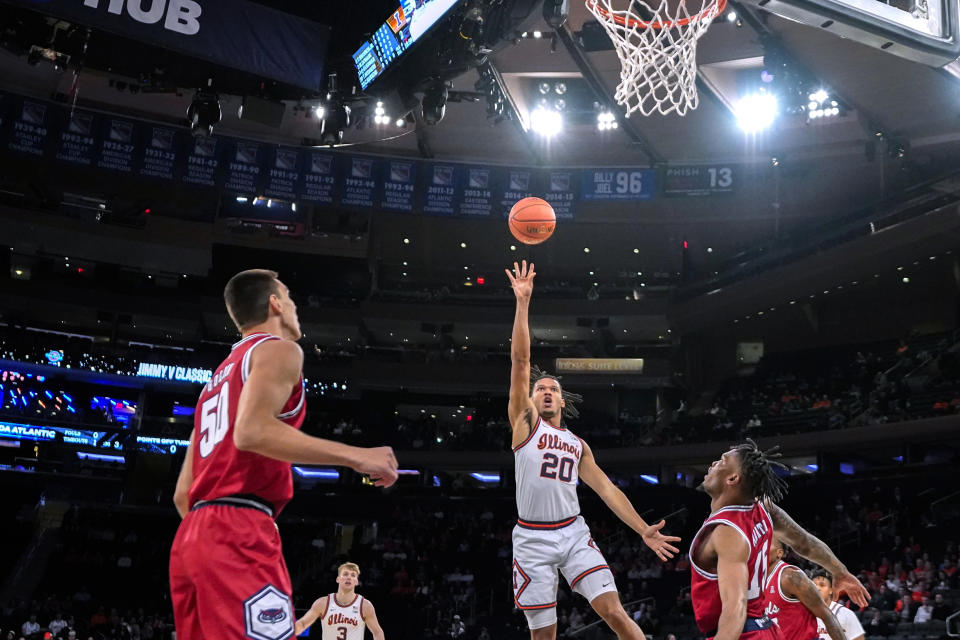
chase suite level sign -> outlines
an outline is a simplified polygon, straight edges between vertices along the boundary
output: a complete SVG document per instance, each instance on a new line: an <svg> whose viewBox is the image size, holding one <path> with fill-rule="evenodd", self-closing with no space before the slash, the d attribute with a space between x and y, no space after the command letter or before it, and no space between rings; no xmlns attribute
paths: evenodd
<svg viewBox="0 0 960 640"><path fill-rule="evenodd" d="M311 90L319 90L322 86L329 31L328 27L244 0L82 0L0 0L4 2L120 35L228 67Z"/></svg>

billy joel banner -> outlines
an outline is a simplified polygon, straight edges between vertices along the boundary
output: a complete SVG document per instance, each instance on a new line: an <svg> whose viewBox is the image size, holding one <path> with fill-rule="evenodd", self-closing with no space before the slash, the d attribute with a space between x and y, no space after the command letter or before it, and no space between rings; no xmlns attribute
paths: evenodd
<svg viewBox="0 0 960 640"><path fill-rule="evenodd" d="M329 34L328 27L245 0L0 0L7 3L106 31L134 40L158 46L224 66L311 90L318 90L322 87Z"/></svg>

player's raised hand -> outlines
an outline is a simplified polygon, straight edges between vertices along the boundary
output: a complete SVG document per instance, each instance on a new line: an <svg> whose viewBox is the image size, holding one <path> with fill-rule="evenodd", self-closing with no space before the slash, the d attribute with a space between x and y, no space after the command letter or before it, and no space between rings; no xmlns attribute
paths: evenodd
<svg viewBox="0 0 960 640"><path fill-rule="evenodd" d="M532 296L533 280L536 274L534 268L534 263L527 264L526 260L523 260L521 264L514 263L513 271L506 269L505 272L518 299L528 299Z"/></svg>
<svg viewBox="0 0 960 640"><path fill-rule="evenodd" d="M869 592L865 586L854 576L848 571L833 576L833 581L835 590L845 592L849 598L861 608L867 607L870 596Z"/></svg>
<svg viewBox="0 0 960 640"><path fill-rule="evenodd" d="M679 542L680 538L676 536L667 536L661 533L661 529L665 526L665 520L662 520L658 523L648 526L646 531L642 537L645 544L653 550L663 562L673 557L679 550L670 543L675 542Z"/></svg>
<svg viewBox="0 0 960 640"><path fill-rule="evenodd" d="M391 447L386 446L364 449L355 470L369 476L376 486L388 487L394 484L398 477L397 469L398 463Z"/></svg>

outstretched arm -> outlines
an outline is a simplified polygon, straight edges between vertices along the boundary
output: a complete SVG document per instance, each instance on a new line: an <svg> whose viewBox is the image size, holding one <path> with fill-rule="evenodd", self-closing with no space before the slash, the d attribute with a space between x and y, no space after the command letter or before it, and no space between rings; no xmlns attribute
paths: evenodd
<svg viewBox="0 0 960 640"><path fill-rule="evenodd" d="M581 438L582 454L578 471L579 476L604 502L622 521L643 537L644 542L664 561L672 557L679 551L670 542L678 542L681 538L674 536L665 536L660 532L666 521L649 526L638 513L624 493L614 485L597 464L589 446Z"/></svg>
<svg viewBox="0 0 960 640"><path fill-rule="evenodd" d="M303 359L302 351L295 342L281 340L271 340L260 345L251 354L249 375L241 391L233 429L233 440L237 449L252 452L284 462L347 466L361 473L368 473L377 486L390 486L397 480L397 462L390 447L361 448L310 436L288 425L277 418L301 375Z"/></svg>
<svg viewBox="0 0 960 640"><path fill-rule="evenodd" d="M815 537L800 526L782 509L770 501L764 501L773 522L775 534L794 549L801 556L824 567L832 573L835 589L844 591L859 607L866 607L870 597L868 590L849 571L824 542Z"/></svg>
<svg viewBox="0 0 960 640"><path fill-rule="evenodd" d="M298 636L311 626L317 619L324 615L327 610L329 596L324 596L314 601L314 603L304 616L295 622L294 629L295 636Z"/></svg>
<svg viewBox="0 0 960 640"><path fill-rule="evenodd" d="M361 615L366 625L372 633L374 640L384 640L385 636L377 618L375 609L372 604L364 598L361 608Z"/></svg>
<svg viewBox="0 0 960 640"><path fill-rule="evenodd" d="M784 569L781 573L781 588L785 595L798 600L816 617L823 621L831 640L846 640L843 630L839 622L822 598L815 584L801 571L797 569Z"/></svg>
<svg viewBox="0 0 960 640"><path fill-rule="evenodd" d="M737 640L742 634L747 614L747 597L749 574L748 565L750 549L749 545L741 533L729 526L719 525L714 528L710 535L709 543L713 548L717 556L717 576L722 608L718 623L718 629L713 640Z"/></svg>
<svg viewBox="0 0 960 640"><path fill-rule="evenodd" d="M533 262L528 265L524 259L521 266L514 262L513 272L505 270L516 297L516 307L511 344L511 383L508 410L508 414L513 433L512 446L517 447L528 438L538 418L536 410L530 399L530 337L528 312L535 274Z"/></svg>

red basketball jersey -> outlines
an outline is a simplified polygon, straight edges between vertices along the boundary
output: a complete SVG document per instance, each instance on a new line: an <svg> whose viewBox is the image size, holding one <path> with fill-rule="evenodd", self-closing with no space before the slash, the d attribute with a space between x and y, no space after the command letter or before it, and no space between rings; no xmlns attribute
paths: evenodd
<svg viewBox="0 0 960 640"><path fill-rule="evenodd" d="M709 516L693 539L690 549L691 583L691 599L698 628L705 634L713 635L717 628L722 606L716 574L708 572L695 564L695 551L702 536L717 526L730 526L740 533L749 546L747 608L747 618L761 618L764 614L764 595L763 590L768 564L768 552L773 530L773 522L760 501L751 505L738 505L721 508Z"/></svg>
<svg viewBox="0 0 960 640"><path fill-rule="evenodd" d="M249 335L234 345L230 354L216 370L200 395L196 409L193 436L193 482L189 491L189 502L191 506L199 500L209 500L237 494L253 494L273 505L275 517L293 496L291 464L247 451L238 450L233 441L234 426L242 387L249 373L250 357L253 349L264 342L281 338L263 332ZM300 429L305 413L305 393L302 375L278 417L293 428Z"/></svg>
<svg viewBox="0 0 960 640"><path fill-rule="evenodd" d="M765 590L766 602L765 612L780 628L784 640L814 640L818 639L817 624L817 618L799 600L786 597L781 589L780 583L782 574L788 569L800 570L780 560L767 579Z"/></svg>

